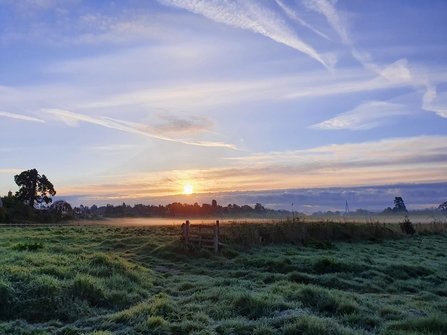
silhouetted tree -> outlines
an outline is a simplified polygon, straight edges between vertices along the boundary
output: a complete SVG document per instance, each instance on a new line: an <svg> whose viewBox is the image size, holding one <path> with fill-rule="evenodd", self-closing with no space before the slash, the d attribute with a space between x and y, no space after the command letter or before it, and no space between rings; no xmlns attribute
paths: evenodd
<svg viewBox="0 0 447 335"><path fill-rule="evenodd" d="M408 210L407 210L403 200L402 197L395 197L394 202L395 205L393 209L393 212L408 212Z"/></svg>
<svg viewBox="0 0 447 335"><path fill-rule="evenodd" d="M56 192L53 185L47 178L45 175L40 175L36 169L32 169L30 170L24 171L18 175L15 175L14 179L16 183L20 188L16 193L15 196L18 200L22 201L27 204L31 207L34 207L35 203L38 204L44 203L47 204L52 202L52 200L48 195L54 196Z"/></svg>
<svg viewBox="0 0 447 335"><path fill-rule="evenodd" d="M264 213L266 211L264 207L264 205L263 207L260 203L256 203L255 206L254 210L255 210L256 213Z"/></svg>
<svg viewBox="0 0 447 335"><path fill-rule="evenodd" d="M56 216L56 220L58 221L64 218L71 219L73 216L73 210L71 205L67 202L63 200L59 200L55 202L50 206L50 210L54 212Z"/></svg>

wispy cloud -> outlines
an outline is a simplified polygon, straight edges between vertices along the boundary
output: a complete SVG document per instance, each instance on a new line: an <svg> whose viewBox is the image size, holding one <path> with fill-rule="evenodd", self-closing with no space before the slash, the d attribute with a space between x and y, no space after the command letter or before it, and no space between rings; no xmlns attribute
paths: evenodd
<svg viewBox="0 0 447 335"><path fill-rule="evenodd" d="M14 6L22 16L22 20L18 19L15 23L16 29L11 29L0 31L0 41L6 44L22 41L26 41L43 45L52 46L90 45L107 44L130 45L152 40L163 41L176 40L186 32L171 23L181 20L175 17L155 13L142 9L138 10L132 9L120 10L117 6L117 12L111 14L110 7L105 10L96 10L92 7L87 10L78 11L70 10L82 0L42 1L15 1ZM47 18L53 16L54 21Z"/></svg>
<svg viewBox="0 0 447 335"><path fill-rule="evenodd" d="M411 76L407 66L407 59L402 59L385 68L376 64L373 60L370 54L364 51L359 51L354 47L354 43L350 40L346 23L342 18L339 12L335 7L334 4L327 0L306 0L302 3L310 9L315 11L325 16L328 22L341 38L342 43L349 47L354 58L360 62L365 68L381 75L385 78L391 81L402 80L409 80Z"/></svg>
<svg viewBox="0 0 447 335"><path fill-rule="evenodd" d="M396 104L378 101L370 101L361 104L352 110L341 114L335 117L312 126L309 128L325 130L345 129L354 130L364 130L371 129L392 121L392 117L394 116L411 114L411 111L407 110L403 105Z"/></svg>
<svg viewBox="0 0 447 335"><path fill-rule="evenodd" d="M18 173L24 171L20 169L0 169L0 173L9 173L7 174L14 173Z"/></svg>
<svg viewBox="0 0 447 335"><path fill-rule="evenodd" d="M171 133L195 133L204 131L208 131L214 124L213 121L204 117L199 117L188 115L182 117L180 116L167 113L157 113L156 116L159 119L163 121L150 128L153 131L160 134Z"/></svg>
<svg viewBox="0 0 447 335"><path fill-rule="evenodd" d="M438 95L436 88L434 85L427 83L427 90L423 97L422 109L434 112L438 115L444 118L447 118L447 92L443 92L442 94Z"/></svg>
<svg viewBox="0 0 447 335"><path fill-rule="evenodd" d="M306 0L302 3L310 9L314 10L324 15L329 23L338 34L341 38L344 44L350 44L351 42L348 35L346 28L345 23L341 18L338 12L335 8L329 1L325 0Z"/></svg>
<svg viewBox="0 0 447 335"><path fill-rule="evenodd" d="M81 114L71 112L66 110L54 109L41 109L42 112L49 114L70 126L76 126L79 121L87 122L105 127L153 138L161 140L180 143L190 145L209 147L223 147L238 150L235 145L222 142L196 141L192 141L181 139L176 139L159 135L152 130L148 125L105 117L96 118Z"/></svg>
<svg viewBox="0 0 447 335"><path fill-rule="evenodd" d="M258 3L250 0L234 2L226 0L205 1L199 0L158 0L161 4L185 9L191 12L203 15L209 19L235 27L252 31L263 35L270 38L275 41L286 45L306 54L318 61L326 67L330 68L331 64L324 60L322 56L313 48L300 39L291 27L290 27L274 12L265 7L261 7Z"/></svg>
<svg viewBox="0 0 447 335"><path fill-rule="evenodd" d="M8 112L0 111L0 116L3 116L16 119L22 120L36 122L43 123L46 121L39 119L35 118L19 114L10 113Z"/></svg>
<svg viewBox="0 0 447 335"><path fill-rule="evenodd" d="M253 166L263 166L271 165L273 162L284 165L296 164L309 166L309 170L332 167L335 171L337 167L384 167L394 165L417 165L421 164L425 165L429 162L437 162L444 165L447 164L447 136L419 136L415 137L409 137L385 139L379 141L375 141L358 143L335 144L302 150L261 153L257 153L246 156L234 158L226 158L228 160L249 162Z"/></svg>
<svg viewBox="0 0 447 335"><path fill-rule="evenodd" d="M296 22L297 22L307 28L324 38L330 40L327 36L309 24L299 17L297 13L287 6L281 1L279 0L275 0L278 5L286 14L289 17Z"/></svg>

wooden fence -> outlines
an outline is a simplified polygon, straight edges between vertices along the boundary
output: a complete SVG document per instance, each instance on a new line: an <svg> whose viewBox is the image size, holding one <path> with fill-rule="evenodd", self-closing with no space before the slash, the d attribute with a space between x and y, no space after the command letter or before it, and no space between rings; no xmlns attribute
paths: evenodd
<svg viewBox="0 0 447 335"><path fill-rule="evenodd" d="M31 228L50 227L54 227L71 226L70 224L56 223L0 223L0 228Z"/></svg>
<svg viewBox="0 0 447 335"><path fill-rule="evenodd" d="M79 226L90 227L100 227L104 226L105 227L109 225L105 224L85 224L87 223L83 222L55 223L36 223L32 222L34 223L0 223L0 228L33 228L54 227L75 227Z"/></svg>
<svg viewBox="0 0 447 335"><path fill-rule="evenodd" d="M212 249L216 252L219 250L219 246L229 246L219 242L219 220L216 220L216 225L204 224L191 224L188 220L182 224L182 239L185 244L197 244L203 247L207 248Z"/></svg>

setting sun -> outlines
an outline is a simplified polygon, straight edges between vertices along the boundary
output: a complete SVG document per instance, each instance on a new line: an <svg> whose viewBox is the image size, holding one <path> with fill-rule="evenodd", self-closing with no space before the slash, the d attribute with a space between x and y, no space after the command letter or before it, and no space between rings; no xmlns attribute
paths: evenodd
<svg viewBox="0 0 447 335"><path fill-rule="evenodd" d="M183 194L192 194L193 192L193 186L189 184L188 184L184 186L184 190Z"/></svg>

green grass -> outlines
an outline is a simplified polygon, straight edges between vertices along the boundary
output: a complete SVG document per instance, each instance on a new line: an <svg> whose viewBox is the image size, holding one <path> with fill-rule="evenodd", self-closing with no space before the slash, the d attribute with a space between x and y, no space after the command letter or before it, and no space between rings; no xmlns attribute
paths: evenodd
<svg viewBox="0 0 447 335"><path fill-rule="evenodd" d="M180 227L87 227L9 228L0 230L0 334L84 334L93 335L128 334L388 334L447 334L447 268L446 235L438 234L405 237L397 224L394 228L382 225L344 225L339 223L323 222L306 225L301 222L289 222L284 224L222 225L223 239L232 245L218 254L195 247L187 247L180 244Z"/></svg>

